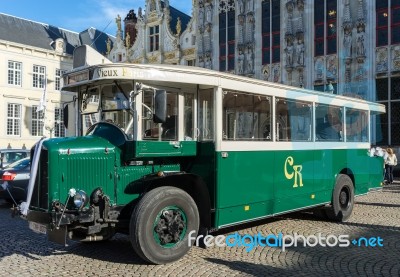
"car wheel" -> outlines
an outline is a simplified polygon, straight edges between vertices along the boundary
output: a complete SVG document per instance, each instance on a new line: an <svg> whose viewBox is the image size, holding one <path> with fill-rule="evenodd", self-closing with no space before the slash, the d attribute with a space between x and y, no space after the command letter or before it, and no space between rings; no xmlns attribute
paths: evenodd
<svg viewBox="0 0 400 277"><path fill-rule="evenodd" d="M328 218L333 221L337 221L342 222L347 220L351 215L354 205L354 186L352 181L349 176L343 174L339 174L337 178L335 187L333 193L332 197L332 201L330 209L327 209L326 212Z"/></svg>
<svg viewBox="0 0 400 277"><path fill-rule="evenodd" d="M150 191L143 196L135 207L130 220L130 227L129 234L132 245L136 253L143 259L148 262L155 264L165 264L179 259L187 253L190 247L188 240L188 232L195 231L192 237L196 237L199 227L199 216L197 207L192 197L183 190L173 187L163 186Z"/></svg>

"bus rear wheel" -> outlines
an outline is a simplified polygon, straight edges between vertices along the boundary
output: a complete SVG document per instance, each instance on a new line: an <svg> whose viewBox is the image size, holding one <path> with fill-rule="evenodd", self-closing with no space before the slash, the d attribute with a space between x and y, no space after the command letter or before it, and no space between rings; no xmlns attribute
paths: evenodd
<svg viewBox="0 0 400 277"><path fill-rule="evenodd" d="M333 221L337 221L342 222L347 220L351 215L354 205L354 186L352 181L348 175L343 174L339 174L337 178L335 187L333 192L332 199L331 208L326 210L326 214L329 219Z"/></svg>
<svg viewBox="0 0 400 277"><path fill-rule="evenodd" d="M196 238L199 227L199 216L196 204L190 195L179 188L163 186L150 191L143 196L137 204L131 216L129 234L132 246L137 254L146 261L155 264L163 264L175 261L184 256L188 251L190 247L188 240L188 234L192 231L196 232L191 236Z"/></svg>

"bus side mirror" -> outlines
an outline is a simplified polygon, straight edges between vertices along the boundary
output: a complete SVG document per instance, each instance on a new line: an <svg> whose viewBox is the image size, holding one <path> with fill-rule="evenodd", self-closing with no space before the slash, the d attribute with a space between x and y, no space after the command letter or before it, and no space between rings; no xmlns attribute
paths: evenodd
<svg viewBox="0 0 400 277"><path fill-rule="evenodd" d="M164 90L155 90L155 99L154 103L155 103L153 118L154 123L165 123L166 119L167 106L166 95L166 91Z"/></svg>
<svg viewBox="0 0 400 277"><path fill-rule="evenodd" d="M63 109L63 122L66 129L68 129L68 118L69 120L68 114L69 108L68 110L69 105L66 105Z"/></svg>

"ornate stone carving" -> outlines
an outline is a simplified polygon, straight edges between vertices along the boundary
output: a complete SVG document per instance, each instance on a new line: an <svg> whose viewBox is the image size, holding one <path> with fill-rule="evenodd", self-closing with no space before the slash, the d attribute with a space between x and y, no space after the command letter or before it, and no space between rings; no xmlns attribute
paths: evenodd
<svg viewBox="0 0 400 277"><path fill-rule="evenodd" d="M284 51L285 51L286 55L286 66L287 70L289 70L293 67L293 63L294 49L293 42L290 40L289 40L287 45Z"/></svg>
<svg viewBox="0 0 400 277"><path fill-rule="evenodd" d="M195 48L189 48L191 49L187 49L183 50L183 55L185 56L194 55L195 53Z"/></svg>
<svg viewBox="0 0 400 277"><path fill-rule="evenodd" d="M132 63L137 63L138 64L142 63L142 57L141 57L138 59L132 60Z"/></svg>
<svg viewBox="0 0 400 277"><path fill-rule="evenodd" d="M304 12L304 0L297 0L297 6L298 10L302 12L303 10Z"/></svg>
<svg viewBox="0 0 400 277"><path fill-rule="evenodd" d="M253 13L249 13L247 16L247 22L246 39L246 43L253 43L254 41L254 30L255 20L254 15Z"/></svg>
<svg viewBox="0 0 400 277"><path fill-rule="evenodd" d="M254 72L254 60L253 47L252 45L248 45L246 55L246 72L249 74L253 74Z"/></svg>
<svg viewBox="0 0 400 277"><path fill-rule="evenodd" d="M281 69L280 64L274 64L272 68L272 79L273 77L272 81L276 83L279 83L281 80Z"/></svg>
<svg viewBox="0 0 400 277"><path fill-rule="evenodd" d="M237 74L242 75L244 74L244 67L245 57L243 51L243 47L239 47L238 62L237 70Z"/></svg>
<svg viewBox="0 0 400 277"><path fill-rule="evenodd" d="M351 30L349 30L345 29L344 34L343 42L344 56L346 58L351 58L352 52L352 37Z"/></svg>
<svg viewBox="0 0 400 277"><path fill-rule="evenodd" d="M364 33L359 33L357 36L357 41L356 46L357 44L356 51L357 57L365 57L365 53L364 38Z"/></svg>
<svg viewBox="0 0 400 277"><path fill-rule="evenodd" d="M199 67L200 67L204 68L205 66L204 60L204 56L203 55L199 55L198 60L199 58Z"/></svg>
<svg viewBox="0 0 400 277"><path fill-rule="evenodd" d="M203 7L199 7L198 16L198 22L197 22L199 27L202 27L204 23L204 12L205 12Z"/></svg>
<svg viewBox="0 0 400 277"><path fill-rule="evenodd" d="M379 73L387 72L388 70L388 51L386 47L383 47L376 49L376 72Z"/></svg>
<svg viewBox="0 0 400 277"><path fill-rule="evenodd" d="M164 58L167 60L172 59L174 59L176 55L175 51L171 52L168 52L164 54Z"/></svg>
<svg viewBox="0 0 400 277"><path fill-rule="evenodd" d="M238 11L239 15L240 15L244 14L245 10L244 4L244 0L238 0Z"/></svg>
<svg viewBox="0 0 400 277"><path fill-rule="evenodd" d="M157 63L158 63L159 57L159 55L152 55L147 57L148 63L152 64Z"/></svg>
<svg viewBox="0 0 400 277"><path fill-rule="evenodd" d="M254 1L252 0L247 0L247 12L251 12L254 11Z"/></svg>
<svg viewBox="0 0 400 277"><path fill-rule="evenodd" d="M262 73L264 78L263 79L267 81L271 80L270 79L270 66L271 65L267 64L265 65L264 65L262 69Z"/></svg>
<svg viewBox="0 0 400 277"><path fill-rule="evenodd" d="M338 63L336 55L331 55L333 56L328 56L326 62L326 78L329 80L336 81L337 77Z"/></svg>
<svg viewBox="0 0 400 277"><path fill-rule="evenodd" d="M392 48L392 71L400 71L400 46L396 46Z"/></svg>
<svg viewBox="0 0 400 277"><path fill-rule="evenodd" d="M314 80L317 81L322 81L324 77L324 58L322 57L318 57L314 62L314 75L315 73Z"/></svg>
<svg viewBox="0 0 400 277"><path fill-rule="evenodd" d="M297 42L296 49L296 57L297 57L296 61L298 66L303 67L304 65L304 53L305 49L304 44L302 40L298 40Z"/></svg>
<svg viewBox="0 0 400 277"><path fill-rule="evenodd" d="M211 53L206 53L205 58L205 68L210 69L212 69L212 64Z"/></svg>
<svg viewBox="0 0 400 277"><path fill-rule="evenodd" d="M206 22L211 23L212 23L212 4L210 4L206 6L205 9L206 18Z"/></svg>
<svg viewBox="0 0 400 277"><path fill-rule="evenodd" d="M60 38L59 38L55 40L55 51L58 53L64 53L65 51L65 43L64 39ZM108 41L107 44L107 54L111 51L108 49L111 48L111 40L110 42L110 47L108 45ZM107 39L110 40L110 38Z"/></svg>

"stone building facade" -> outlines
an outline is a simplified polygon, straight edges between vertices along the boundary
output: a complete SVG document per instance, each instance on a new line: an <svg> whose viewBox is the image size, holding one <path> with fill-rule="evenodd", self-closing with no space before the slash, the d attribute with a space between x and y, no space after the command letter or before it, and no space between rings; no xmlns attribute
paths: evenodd
<svg viewBox="0 0 400 277"><path fill-rule="evenodd" d="M375 144L384 146L389 145L400 146L400 0L260 0L193 0L192 18L186 19L187 24L181 24L182 33L176 30L177 17L187 18L168 5L168 1L146 0L146 13L140 9L135 20L137 34L132 46L126 47L126 41L121 32L117 36L116 45L110 53L109 58L114 61L145 63L154 63L187 64L280 83L338 94L348 95L386 104L387 113L376 117L376 132L374 125L372 139ZM132 17L132 12L125 21Z"/></svg>
<svg viewBox="0 0 400 277"><path fill-rule="evenodd" d="M139 8L137 16L132 9L124 20L124 33L122 30L119 15L116 20L118 29L117 31L115 44L108 54L108 58L114 62L145 63L158 63L188 65L194 65L196 58L196 26L195 17L191 17L169 5L169 1L151 0L146 0L146 9Z"/></svg>
<svg viewBox="0 0 400 277"><path fill-rule="evenodd" d="M248 0L196 0L193 9L197 18L197 51L196 64L199 66L255 78L338 94L348 95L386 104L387 113L376 118L377 129L373 133L373 141L379 145L400 145L400 0L336 0L264 0L260 1Z"/></svg>

